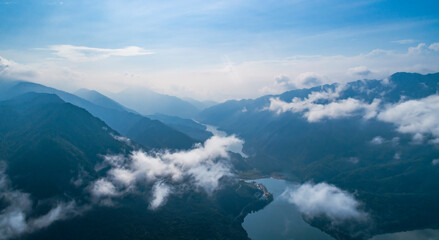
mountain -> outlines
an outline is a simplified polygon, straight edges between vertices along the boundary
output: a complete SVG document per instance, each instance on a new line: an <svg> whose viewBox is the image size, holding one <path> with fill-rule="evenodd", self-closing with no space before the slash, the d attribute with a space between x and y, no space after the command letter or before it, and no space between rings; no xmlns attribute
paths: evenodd
<svg viewBox="0 0 439 240"><path fill-rule="evenodd" d="M112 128L127 137L132 139L145 146L151 148L175 148L173 149L190 148L197 141L182 133L165 125L159 121L150 119L128 110L104 96L100 94L93 93L88 95L98 96L90 99L98 101L96 102L104 106L98 105L72 94L39 84L21 81L0 81L4 83L0 84L2 94L0 100L5 100L28 92L47 93L56 94L63 100L70 103L85 109L93 115L101 119ZM147 131L137 131L133 128L139 126L143 129L155 129L153 134ZM133 136L128 133L135 133Z"/></svg>
<svg viewBox="0 0 439 240"><path fill-rule="evenodd" d="M56 94L34 93L26 93L0 102L0 211L0 239L181 239L249 239L241 224L246 214L264 207L270 201L258 199L264 192L252 184L241 181L225 181L223 187L209 194L191 187L189 179L182 180L184 188L173 196L167 198L166 204L158 209L151 209L149 202L154 183L140 177L141 184L129 188L124 193L115 190L123 185L113 185L105 178L115 172L111 164L126 164L121 160L123 156L130 156L141 149L135 142L126 143L118 134L102 121L83 109L64 101ZM159 186L167 179L163 179L157 182ZM150 171L155 167L150 164ZM172 184L172 189L178 187Z"/></svg>
<svg viewBox="0 0 439 240"><path fill-rule="evenodd" d="M198 141L202 141L203 142L212 136L212 134L206 130L206 127L192 120L161 114L157 114L153 115L147 115L148 118L159 121L172 128ZM83 98L96 105L107 108L135 113L135 111L126 108L113 100L98 92L93 90L81 89L74 93ZM148 126L148 124L142 124L142 121L139 121L130 131L125 134L129 135L132 138L139 142L146 144L153 144L147 139L152 139L146 135L145 139L141 140L142 136L145 136L143 132L138 130ZM161 134L165 136L169 135L171 138L173 135L169 133L162 132ZM155 132L155 129L151 128L149 129ZM163 142L165 143L172 139L169 139ZM158 135L160 132L160 128L157 133Z"/></svg>
<svg viewBox="0 0 439 240"><path fill-rule="evenodd" d="M219 103L215 102L216 101L200 101L190 98L187 97L182 99L190 103L196 107L201 110L203 110L207 108L211 107Z"/></svg>
<svg viewBox="0 0 439 240"><path fill-rule="evenodd" d="M366 239L374 234L424 228L438 228L439 198L437 191L439 187L439 169L432 164L432 160L439 159L439 149L437 143L437 133L426 129L435 129L435 113L437 94L439 90L439 73L423 75L412 73L396 73L384 80L360 80L343 85L335 84L289 91L279 95L269 95L254 99L226 102L204 110L198 115L197 120L204 123L214 125L225 131L235 133L245 140L244 152L251 157L246 161L255 169L241 174L245 176L253 172L253 177L278 174L295 181L328 182L350 192L355 192L374 222L356 229L352 224L334 224L330 219L308 218L309 222L339 239Z"/></svg>
<svg viewBox="0 0 439 240"><path fill-rule="evenodd" d="M123 106L115 101L96 91L82 88L82 89L77 90L74 94L96 105L103 107L120 111L126 111L135 113L134 111L127 108Z"/></svg>
<svg viewBox="0 0 439 240"><path fill-rule="evenodd" d="M190 103L179 98L172 96L157 93L148 89L129 88L117 93L113 93L109 94L110 97L123 105L128 107L134 110L143 115L163 114L166 115L192 119L200 110Z"/></svg>
<svg viewBox="0 0 439 240"><path fill-rule="evenodd" d="M169 116L161 114L156 114L154 115L148 115L149 118L152 119L158 120L175 129L183 133L184 133L192 138L203 142L212 136L212 132L211 134L208 130L207 132L207 127L193 120L180 118L178 117Z"/></svg>
<svg viewBox="0 0 439 240"><path fill-rule="evenodd" d="M111 136L118 136L118 133L108 127L104 122L90 114L86 111L62 100L57 95L51 94L28 93L6 101L0 102L1 113L0 118L0 131L1 147L0 151L1 159L8 164L7 173L11 178L14 185L38 198L46 198L64 193L75 196L79 194L73 187L71 183L72 178L78 176L82 170L93 174L95 165L102 161L98 154L115 153L122 153L131 148Z"/></svg>

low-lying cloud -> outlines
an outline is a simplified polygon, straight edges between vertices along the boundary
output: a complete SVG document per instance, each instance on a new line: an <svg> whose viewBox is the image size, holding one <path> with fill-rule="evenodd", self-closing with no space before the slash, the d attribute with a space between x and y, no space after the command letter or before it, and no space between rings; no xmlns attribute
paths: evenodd
<svg viewBox="0 0 439 240"><path fill-rule="evenodd" d="M72 217L81 213L84 208L78 208L74 201L66 202L60 202L56 204L45 214L35 217L30 217L34 209L32 209L33 202L30 195L21 191L12 189L11 184L7 176L5 175L3 166L1 166L0 173L0 197L8 206L2 210L0 214L0 239L6 239L15 238L23 234L32 232L46 227L56 221Z"/></svg>
<svg viewBox="0 0 439 240"><path fill-rule="evenodd" d="M149 197L149 210L155 210L166 204L168 197L176 191L183 191L189 188L198 191L204 191L210 195L221 187L220 182L222 178L233 175L229 160L229 151L232 146L242 145L243 141L233 136L213 136L204 143L195 145L192 149L173 152L167 151L146 153L142 150L133 151L128 156L120 155L110 155L104 156L104 163L110 167L105 176L89 183L87 187L91 194L93 203L111 206L114 199L137 190L138 186L150 186ZM55 202L49 211L39 216L34 216L33 202L30 194L12 189L10 182L4 172L4 163L0 169L0 198L8 205L0 213L0 239L9 239L47 227L56 221L73 217L87 211L93 204L78 206L74 200L67 202ZM99 167L98 171L106 168Z"/></svg>
<svg viewBox="0 0 439 240"><path fill-rule="evenodd" d="M369 119L376 116L378 107L380 103L380 100L376 99L370 104L364 102L353 98L351 98L336 100L342 88L340 87L334 91L330 90L321 92L313 92L304 99L296 98L298 97L293 98L291 102L285 102L278 98L270 98L270 103L268 110L273 111L279 114L287 112L302 113L305 118L310 122L317 122L326 118L331 119L335 119L349 117L357 115L362 115L364 118Z"/></svg>
<svg viewBox="0 0 439 240"><path fill-rule="evenodd" d="M284 192L282 196L297 207L301 213L310 218L321 216L325 216L334 221L348 220L349 219L362 220L367 218L367 214L360 209L360 204L353 195L336 187L336 186L325 183L314 184L310 183L305 183L294 189L289 189Z"/></svg>
<svg viewBox="0 0 439 240"><path fill-rule="evenodd" d="M138 184L146 184L153 185L150 206L151 209L155 209L163 205L166 199L173 191L171 186L189 184L196 189L203 190L209 194L211 194L220 187L220 180L224 177L233 175L229 161L229 152L230 147L244 142L234 136L213 136L202 144L195 145L192 149L173 152L167 151L146 153L142 150L138 150L134 151L127 156L119 155L108 155L104 157L104 161L112 167L107 172L107 176L92 183L91 190L92 195L98 199L116 197L135 190Z"/></svg>
<svg viewBox="0 0 439 240"><path fill-rule="evenodd" d="M425 98L384 105L381 99L376 98L370 103L350 97L345 99L339 99L341 93L344 91L343 86L339 86L335 90L329 89L317 92L312 92L304 99L296 97L289 102L284 101L277 97L270 98L269 106L264 109L280 114L288 112L299 113L310 122L318 122L324 119L336 119L356 116L360 116L366 119L370 119L374 118L378 120L396 125L398 133L413 134L413 143L419 144L430 138L429 143L435 144L439 144L439 95L435 94L429 96ZM378 136L370 141L371 144L379 145L388 141ZM397 144L393 139L391 142Z"/></svg>
<svg viewBox="0 0 439 240"><path fill-rule="evenodd" d="M410 100L405 102L389 105L377 115L379 120L392 123L396 125L399 132L413 134L414 138L414 141L423 141L425 135L432 135L434 138L431 143L439 143L439 95L432 95L428 97L416 100Z"/></svg>
<svg viewBox="0 0 439 240"><path fill-rule="evenodd" d="M171 191L171 187L163 182L159 181L154 184L152 192L152 199L150 203L149 208L153 210L157 209L159 207L164 204L167 198L170 194L172 190Z"/></svg>

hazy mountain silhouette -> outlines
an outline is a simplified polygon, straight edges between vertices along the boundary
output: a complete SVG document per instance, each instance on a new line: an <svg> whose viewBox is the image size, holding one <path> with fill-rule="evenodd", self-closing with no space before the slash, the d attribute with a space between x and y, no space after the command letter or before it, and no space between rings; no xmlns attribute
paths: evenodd
<svg viewBox="0 0 439 240"><path fill-rule="evenodd" d="M133 112L128 111L122 106L100 94L93 93L99 98L91 98L108 107L98 105L72 94L39 84L21 81L4 81L2 89L3 93L0 97L3 100L29 92L46 93L50 93L55 94L65 101L85 109L95 116L101 119L112 128L124 135L132 139L147 147L154 148L189 148L197 141L182 133L174 129L167 126L159 121L150 119ZM154 132L138 132L133 130L134 125L137 127L143 125L142 129L154 129ZM129 133L137 132L131 136Z"/></svg>
<svg viewBox="0 0 439 240"><path fill-rule="evenodd" d="M91 90L82 88L82 89L77 90L74 94L96 105L103 107L120 111L126 111L135 113L136 112L123 106L117 102L94 90Z"/></svg>
<svg viewBox="0 0 439 240"><path fill-rule="evenodd" d="M171 96L157 93L148 89L136 88L129 88L117 93L108 94L110 97L123 105L136 111L141 114L146 115L159 114L163 114L171 116L177 116L183 118L187 118L192 119L199 111L199 109L190 103L174 96Z"/></svg>

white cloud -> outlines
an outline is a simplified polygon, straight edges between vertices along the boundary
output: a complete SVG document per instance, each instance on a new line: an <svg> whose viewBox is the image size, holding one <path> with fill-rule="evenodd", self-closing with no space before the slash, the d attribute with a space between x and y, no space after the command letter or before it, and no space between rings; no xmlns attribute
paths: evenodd
<svg viewBox="0 0 439 240"><path fill-rule="evenodd" d="M78 210L75 201L70 201L72 202L64 203L60 203L50 210L49 212L44 215L32 220L29 222L29 226L33 229L39 229L44 228L52 224L53 222L77 215L83 210Z"/></svg>
<svg viewBox="0 0 439 240"><path fill-rule="evenodd" d="M365 66L358 66L356 67L350 68L348 69L348 73L355 76L355 75L363 77L366 77L372 73L372 71Z"/></svg>
<svg viewBox="0 0 439 240"><path fill-rule="evenodd" d="M0 56L0 77L3 77L15 79L25 78L23 79L31 78L35 77L36 73L35 71L27 66L19 64L11 60L6 59Z"/></svg>
<svg viewBox="0 0 439 240"><path fill-rule="evenodd" d="M203 100L207 99L221 101L232 98L238 99L258 97L262 94L277 94L289 89L300 79L306 79L303 73L314 73L320 76L321 84L338 82L343 83L356 80L361 76L352 74L348 69L364 66L374 70L366 77L377 79L383 79L395 72L403 71L425 73L438 72L439 51L434 51L434 47L424 47L419 54L413 54L416 50L398 52L393 50L384 49L378 49L350 56L338 55L295 55L287 57L261 61L248 60L221 62L223 61L196 64L196 66L169 67L168 65L156 67L156 64L151 64L149 58L136 61L127 60L125 65L115 61L95 62L90 61L85 63L77 62L66 63L62 58L40 58L43 52L39 51L30 64L21 64L22 66L30 69L35 75L26 79L69 91L73 91L79 88L88 88L103 91L119 91L123 88L130 87L145 87L159 92L182 97L189 97ZM273 76L286 76L291 80L288 88L283 87L273 80ZM170 59L173 64L181 64L176 60L172 62L176 55L155 55L154 57L166 57L166 64ZM192 49L178 49L179 54L187 55L192 54ZM25 56L32 56L32 51Z"/></svg>
<svg viewBox="0 0 439 240"><path fill-rule="evenodd" d="M121 168L113 168L115 169L111 169L108 173L112 178L114 180L126 186L130 186L135 180L135 174L131 171L127 169Z"/></svg>
<svg viewBox="0 0 439 240"><path fill-rule="evenodd" d="M7 239L19 237L21 234L29 233L48 226L54 222L60 220L80 214L83 209L81 208L77 208L75 202L65 203L61 202L51 209L45 214L37 217L31 216L33 212L32 206L33 204L29 194L11 188L9 180L5 174L3 166L0 166L0 197L7 205L0 213L0 239Z"/></svg>
<svg viewBox="0 0 439 240"><path fill-rule="evenodd" d="M125 57L130 56L136 56L153 54L153 51L148 51L142 48L135 46L131 46L123 48L117 49L95 48L82 46L64 45L54 45L47 48L47 49L55 52L54 54L60 57L65 58L71 61L81 62L101 60L113 56L121 56Z"/></svg>
<svg viewBox="0 0 439 240"><path fill-rule="evenodd" d="M326 80L324 76L318 73L314 72L306 72L299 74L295 79L295 81L293 82L296 88L308 88L320 85Z"/></svg>
<svg viewBox="0 0 439 240"><path fill-rule="evenodd" d="M170 186L160 181L154 184L152 191L153 194L152 199L150 203L149 208L153 210L157 209L159 207L164 204L167 198L170 194L171 193L171 189Z"/></svg>
<svg viewBox="0 0 439 240"><path fill-rule="evenodd" d="M58 89L66 90L66 88L71 88L85 78L85 77L82 73L72 70L64 65L59 65L41 60L33 64L22 64L0 57L0 79L7 78L5 79L24 80L46 84L51 87L60 88Z"/></svg>
<svg viewBox="0 0 439 240"><path fill-rule="evenodd" d="M386 140L380 136L378 136L374 137L371 141L371 144L378 145L379 145L383 144Z"/></svg>
<svg viewBox="0 0 439 240"><path fill-rule="evenodd" d="M22 210L17 210L13 211L6 209L8 211L6 211L0 215L0 239L8 239L17 236L26 232L28 227L25 218L25 214Z"/></svg>
<svg viewBox="0 0 439 240"><path fill-rule="evenodd" d="M439 95L431 95L431 96L417 100L411 100L387 106L383 111L379 113L378 118L379 120L392 123L396 125L399 132L413 134L415 142L422 142L426 134L431 134L435 139L439 138Z"/></svg>
<svg viewBox="0 0 439 240"><path fill-rule="evenodd" d="M429 49L435 51L439 51L439 42L435 42L437 43L432 43L429 47Z"/></svg>
<svg viewBox="0 0 439 240"><path fill-rule="evenodd" d="M229 157L228 151L232 149L238 144L242 145L243 141L233 136L213 136L204 142L204 144L198 144L189 150L184 150L173 152L168 151L154 152L147 153L141 150L133 151L129 156L113 155L105 156L104 159L112 168L107 172L107 177L96 181L92 184L91 193L96 197L106 198L116 197L136 188L136 184L140 183L153 184L153 197L150 203L150 208L155 209L163 204L166 197L172 192L169 186L165 182L176 185L189 183L197 189L200 188L210 194L219 188L220 179L227 176L232 176L231 168L228 161Z"/></svg>
<svg viewBox="0 0 439 240"><path fill-rule="evenodd" d="M110 133L110 137L111 136L116 140L121 142L126 143L126 144L131 146L131 140L128 138L123 136L112 134L114 133Z"/></svg>
<svg viewBox="0 0 439 240"><path fill-rule="evenodd" d="M433 159L432 162L433 167L434 166L439 165L439 159Z"/></svg>
<svg viewBox="0 0 439 240"><path fill-rule="evenodd" d="M95 181L91 190L93 195L97 197L101 197L114 196L118 195L118 193L115 186L110 182L105 179L100 179L96 181Z"/></svg>
<svg viewBox="0 0 439 240"><path fill-rule="evenodd" d="M353 195L336 187L336 186L325 183L314 184L306 183L299 186L295 189L289 189L284 192L283 195L288 201L296 205L301 213L308 217L315 217L323 215L334 221L351 219L362 220L366 218L368 215L359 209L360 203L355 199Z"/></svg>
<svg viewBox="0 0 439 240"><path fill-rule="evenodd" d="M268 93L273 92L282 91L286 91L297 88L296 87L296 85L291 80L288 76L282 74L277 76L276 76L274 80L274 86L270 88L270 86L263 90Z"/></svg>
<svg viewBox="0 0 439 240"><path fill-rule="evenodd" d="M318 122L325 118L334 119L348 117L356 115L361 115L367 119L375 117L380 100L376 99L370 104L365 103L359 100L351 98L338 100L334 100L339 96L340 91L342 91L342 87L338 87L336 91L328 90L330 91L314 92L308 95L308 97L304 99L297 98L293 98L291 102L285 102L277 98L270 98L270 104L267 109L275 112L279 114L289 111L297 113L303 113L303 116L306 117L309 122ZM317 103L322 100L329 100L332 102L326 103Z"/></svg>
<svg viewBox="0 0 439 240"><path fill-rule="evenodd" d="M356 116L361 116L366 119L376 118L379 120L395 124L398 132L412 134L413 136L412 144L420 144L431 136L434 138L427 140L432 144L439 144L439 95L435 94L428 97L416 100L410 100L403 102L381 106L381 99L376 99L369 104L353 98L341 99L337 99L344 87L338 87L335 91L329 90L318 92L313 92L303 99L297 98L293 98L291 102L286 102L278 98L270 98L270 105L264 110L269 110L279 114L287 112L301 113L309 122L318 122L325 118L332 119L342 118ZM371 144L378 145L388 141L378 136L371 140ZM390 141L394 146L398 144L400 138L395 138Z"/></svg>
<svg viewBox="0 0 439 240"><path fill-rule="evenodd" d="M408 52L409 55L420 54L424 51L427 50L427 45L424 43L420 43L415 47L409 47Z"/></svg>
<svg viewBox="0 0 439 240"><path fill-rule="evenodd" d="M209 166L207 165L201 165L188 169L188 173L193 176L195 185L204 189L207 193L211 194L214 191L219 187L219 181L222 177L227 176L231 176L230 167L221 162Z"/></svg>
<svg viewBox="0 0 439 240"><path fill-rule="evenodd" d="M32 207L32 202L30 199L30 195L17 190L13 190L10 185L10 181L4 173L5 164L0 162L1 167L0 172L0 197L7 205L0 213L0 239L7 239L18 236L28 231L28 225L26 221L26 214L30 212Z"/></svg>

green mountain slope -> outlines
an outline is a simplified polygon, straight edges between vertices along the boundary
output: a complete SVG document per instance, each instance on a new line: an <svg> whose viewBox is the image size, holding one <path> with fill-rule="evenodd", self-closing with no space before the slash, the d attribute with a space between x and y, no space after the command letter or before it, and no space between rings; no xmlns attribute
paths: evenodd
<svg viewBox="0 0 439 240"><path fill-rule="evenodd" d="M320 182L328 182L354 193L372 215L375 225L361 233L354 232L346 225L337 229L321 220L312 223L335 236L342 236L346 239L356 236L360 239L382 232L404 231L419 228L439 228L439 206L434 203L439 201L439 168L432 165L432 159L439 159L439 145L427 141L433 137L427 134L424 143L416 143L412 135L399 132L394 124L374 118L365 119L362 115L336 118L324 118L319 121L309 122L302 112L287 111L279 114L266 109L270 106L270 98L277 98L289 104L295 97L297 103L305 99L312 93L336 92L338 85L333 84L309 89L294 90L275 96L266 96L256 99L226 102L204 110L198 117L199 121L218 126L225 131L236 133L245 140L244 152L250 156L248 163L260 173L267 175L279 173L292 180ZM395 73L387 81L373 80L364 80L348 83L337 96L338 100L354 99L370 105L374 99L380 99L382 107L414 99L420 99L439 93L439 73L424 75L409 73ZM372 143L375 137L379 137L377 143ZM322 105L328 100L322 99Z"/></svg>
<svg viewBox="0 0 439 240"><path fill-rule="evenodd" d="M139 147L135 142L127 143L114 139L118 134L102 121L81 108L65 102L55 94L28 93L0 103L0 159L7 164L5 173L1 172L0 214L2 221L0 232L9 234L11 239L186 239L247 239L247 235L241 224L245 215L266 205L269 201L261 201L258 197L262 192L254 185L238 181L225 182L223 188L212 194L190 188L169 198L166 205L157 210L149 210L150 183L146 182L138 187L143 191L132 191L105 203L97 202L91 193L93 183L104 176L109 167L104 164L104 155L128 154ZM72 202L54 208L50 206L64 202ZM15 234L16 229L22 231ZM11 199L18 200L11 203ZM5 186L10 182L10 187Z"/></svg>
<svg viewBox="0 0 439 240"><path fill-rule="evenodd" d="M99 118L111 127L123 135L134 140L147 147L154 148L169 148L173 149L190 148L196 141L188 136L174 129L173 129L158 121L154 121L135 113L124 110L119 107L114 108L109 108L97 105L79 97L69 93L34 83L17 81L9 82L4 81L4 83L0 84L1 92L5 92L0 96L0 100L5 100L28 92L49 93L58 95L63 100L70 103L85 109L93 115ZM154 129L155 133L151 136L149 132L137 132L133 129L134 125L139 126L140 123L143 129ZM136 132L136 135L127 135L131 132ZM167 134L156 134L161 132L165 133ZM166 141L161 138L166 138Z"/></svg>
<svg viewBox="0 0 439 240"><path fill-rule="evenodd" d="M102 160L99 154L116 153L124 152L129 147L114 139L110 134L119 135L101 120L91 115L86 111L62 100L57 95L29 93L7 101L0 102L1 113L0 118L0 137L1 141L0 148L1 159L8 164L7 174L11 176L13 183L23 190L38 198L46 198L66 192L70 194L78 194L71 183L72 178L78 176L82 170L93 174L93 167Z"/></svg>

